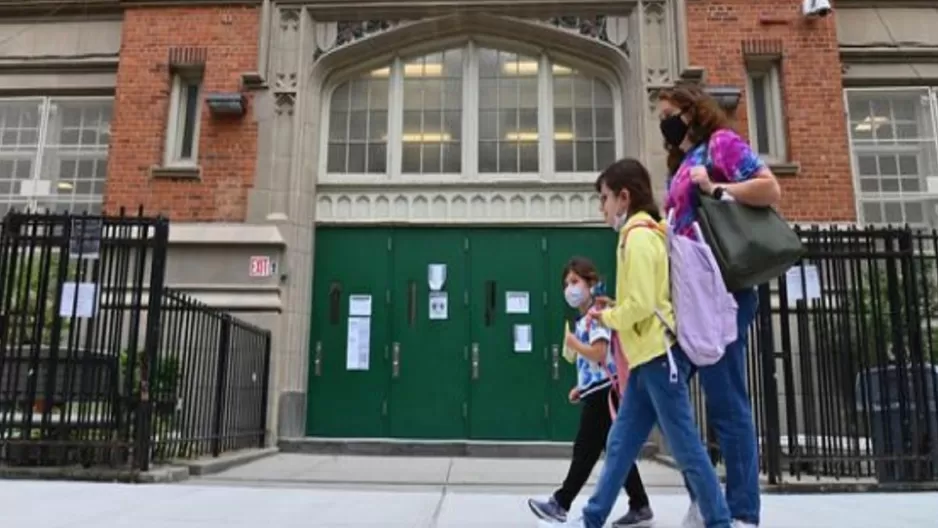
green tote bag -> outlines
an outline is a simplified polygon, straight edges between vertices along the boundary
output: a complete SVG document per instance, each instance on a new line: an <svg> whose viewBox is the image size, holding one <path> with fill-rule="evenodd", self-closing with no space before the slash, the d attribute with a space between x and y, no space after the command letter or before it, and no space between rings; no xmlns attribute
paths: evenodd
<svg viewBox="0 0 938 528"><path fill-rule="evenodd" d="M721 200L698 191L697 213L699 225L716 258L728 290L735 291L753 287L782 275L805 255L805 249L800 238L785 220L771 207L754 207L731 201Z"/></svg>

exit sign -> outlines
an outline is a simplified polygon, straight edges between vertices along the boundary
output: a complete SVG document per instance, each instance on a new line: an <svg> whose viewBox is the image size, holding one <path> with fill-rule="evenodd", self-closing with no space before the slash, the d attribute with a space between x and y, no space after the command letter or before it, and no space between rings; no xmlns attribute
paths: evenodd
<svg viewBox="0 0 938 528"><path fill-rule="evenodd" d="M252 256L250 259L250 263L249 276L253 278L263 278L272 276L276 270L276 265L269 256Z"/></svg>

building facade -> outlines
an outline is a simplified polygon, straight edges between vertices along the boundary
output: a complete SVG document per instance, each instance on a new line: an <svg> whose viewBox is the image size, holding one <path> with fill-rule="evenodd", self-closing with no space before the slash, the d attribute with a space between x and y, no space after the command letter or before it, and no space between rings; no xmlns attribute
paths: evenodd
<svg viewBox="0 0 938 528"><path fill-rule="evenodd" d="M702 82L718 96L783 183L783 213L798 222L938 223L935 136L938 41L927 31L935 14L929 2L841 0L829 17L804 17L800 1L740 0L571 0L173 1L106 0L43 2L0 0L0 199L4 209L29 207L116 212L124 208L167 214L172 220L168 283L275 330L271 429L282 437L317 436L522 440L569 439L574 414L564 400L573 375L558 356L564 310L558 273L571 254L587 254L610 273L612 233L599 225L593 183L597 171L620 156L638 156L653 170L659 195L665 190L664 156L654 106L657 91L678 82Z"/></svg>

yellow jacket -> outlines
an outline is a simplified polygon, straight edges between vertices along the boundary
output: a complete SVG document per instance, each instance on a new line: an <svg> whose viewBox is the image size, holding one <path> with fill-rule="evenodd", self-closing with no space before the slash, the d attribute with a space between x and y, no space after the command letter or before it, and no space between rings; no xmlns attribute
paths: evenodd
<svg viewBox="0 0 938 528"><path fill-rule="evenodd" d="M643 226L633 227L640 223L655 223L648 213L641 212L631 216L620 232L617 248L616 290L615 305L602 311L601 318L603 325L617 332L625 355L630 367L634 368L665 354L670 346L664 325L654 311L659 310L672 328L674 324L674 314L670 296L669 269L665 236L663 228L653 229Z"/></svg>

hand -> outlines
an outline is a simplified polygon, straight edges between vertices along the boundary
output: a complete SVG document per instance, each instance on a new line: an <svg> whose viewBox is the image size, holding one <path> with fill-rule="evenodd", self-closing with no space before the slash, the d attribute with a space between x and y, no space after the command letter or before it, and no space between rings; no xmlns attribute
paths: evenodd
<svg viewBox="0 0 938 528"><path fill-rule="evenodd" d="M568 328L565 334L565 343L566 347L575 350L578 343L579 345L579 340L574 333L570 332Z"/></svg>
<svg viewBox="0 0 938 528"><path fill-rule="evenodd" d="M575 387L570 390L568 397L569 402L574 404L579 402L580 400L580 393L577 387Z"/></svg>
<svg viewBox="0 0 938 528"><path fill-rule="evenodd" d="M703 165L694 166L690 171L690 177L692 182L698 186L703 193L708 194L712 194L714 187L707 170Z"/></svg>
<svg viewBox="0 0 938 528"><path fill-rule="evenodd" d="M594 300L595 305L600 308L609 308L615 305L615 301L607 296L597 296Z"/></svg>
<svg viewBox="0 0 938 528"><path fill-rule="evenodd" d="M599 321L601 322L602 309L598 307L593 307L587 312L586 319L587 326L591 324L593 320Z"/></svg>

